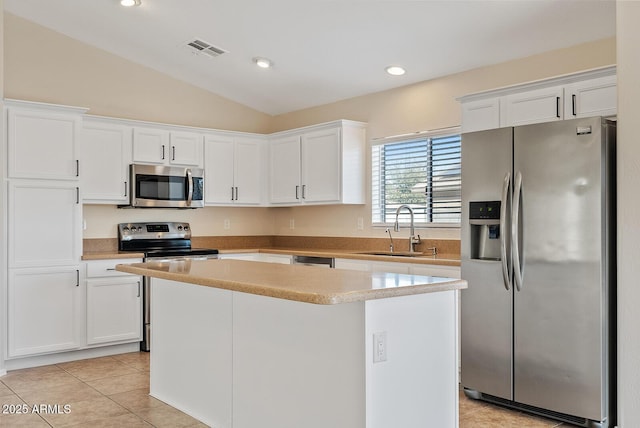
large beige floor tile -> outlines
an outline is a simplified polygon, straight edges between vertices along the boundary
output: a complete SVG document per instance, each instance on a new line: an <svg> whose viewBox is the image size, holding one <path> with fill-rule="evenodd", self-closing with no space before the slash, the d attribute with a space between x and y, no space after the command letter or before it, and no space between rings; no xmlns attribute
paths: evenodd
<svg viewBox="0 0 640 428"><path fill-rule="evenodd" d="M98 419L109 418L130 413L124 408L107 397L101 395L101 397L89 400L81 401L70 404L68 413L50 414L42 414L41 416L54 427L58 427L68 425L78 424L83 422L89 424L89 422Z"/></svg>
<svg viewBox="0 0 640 428"><path fill-rule="evenodd" d="M105 378L87 382L87 384L91 386L102 393L102 394L109 395L140 389L149 388L149 373L145 372L136 372L136 373L124 375Z"/></svg>
<svg viewBox="0 0 640 428"><path fill-rule="evenodd" d="M112 357L117 360L135 368L142 371L149 371L150 363L150 353L146 352L133 352L135 353L119 354Z"/></svg>
<svg viewBox="0 0 640 428"><path fill-rule="evenodd" d="M460 416L460 428L549 428L559 426L559 422L547 419L529 415L491 405L487 406L477 411Z"/></svg>
<svg viewBox="0 0 640 428"><path fill-rule="evenodd" d="M39 389L33 390L23 393L18 393L23 400L29 404L47 404L51 405L60 404L60 405L71 404L82 401L98 398L102 396L97 390L74 378L75 382Z"/></svg>
<svg viewBox="0 0 640 428"><path fill-rule="evenodd" d="M150 396L148 388L143 388L125 392L109 395L110 398L122 406L134 412L140 410L165 405L162 401Z"/></svg>
<svg viewBox="0 0 640 428"><path fill-rule="evenodd" d="M0 380L0 397L9 396L10 396L14 394L15 393Z"/></svg>
<svg viewBox="0 0 640 428"><path fill-rule="evenodd" d="M82 422L78 424L66 425L63 427L76 427L99 428L149 428L153 427L134 414L129 413L122 415L113 417L101 418L86 422Z"/></svg>
<svg viewBox="0 0 640 428"><path fill-rule="evenodd" d="M0 427L5 428L13 428L32 427L37 428L50 426L39 415L32 412L32 407L27 404L16 395L14 394L0 397Z"/></svg>
<svg viewBox="0 0 640 428"><path fill-rule="evenodd" d="M201 423L194 418L170 406L163 403L162 405L136 411L135 413L147 422L158 428L169 428L200 427L204 428L208 426Z"/></svg>
<svg viewBox="0 0 640 428"><path fill-rule="evenodd" d="M83 381L88 381L117 376L136 373L139 372L135 368L112 358L101 358L103 359L87 360L84 362L76 362L65 365L60 365L65 371Z"/></svg>

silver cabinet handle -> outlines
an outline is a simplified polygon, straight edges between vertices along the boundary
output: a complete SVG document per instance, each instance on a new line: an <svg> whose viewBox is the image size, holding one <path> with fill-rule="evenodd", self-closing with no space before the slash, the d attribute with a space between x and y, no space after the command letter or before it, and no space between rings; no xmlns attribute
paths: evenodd
<svg viewBox="0 0 640 428"><path fill-rule="evenodd" d="M186 173L186 177L188 184L188 185L187 206L191 206L192 201L193 197L194 187L194 183L191 169L187 169Z"/></svg>
<svg viewBox="0 0 640 428"><path fill-rule="evenodd" d="M576 94L572 94L572 112L573 116L577 116L576 109Z"/></svg>
<svg viewBox="0 0 640 428"><path fill-rule="evenodd" d="M80 283L80 273L78 269L76 269L76 287L79 287Z"/></svg>
<svg viewBox="0 0 640 428"><path fill-rule="evenodd" d="M521 262L520 246L519 237L522 225L520 223L520 208L522 197L522 176L521 172L516 172L513 203L511 237L513 256L514 278L517 291L522 291L524 270L524 261Z"/></svg>
<svg viewBox="0 0 640 428"><path fill-rule="evenodd" d="M295 187L296 190L295 191L297 201L299 198L300 200L299 195L299 187L301 186L297 185Z"/></svg>
<svg viewBox="0 0 640 428"><path fill-rule="evenodd" d="M306 199L306 185L302 185L302 199Z"/></svg>
<svg viewBox="0 0 640 428"><path fill-rule="evenodd" d="M235 200L238 201L239 197L238 187L236 185L235 190Z"/></svg>
<svg viewBox="0 0 640 428"><path fill-rule="evenodd" d="M106 268L106 271L116 271L116 269L114 268Z"/></svg>
<svg viewBox="0 0 640 428"><path fill-rule="evenodd" d="M125 181L124 184L124 197L127 197L127 181Z"/></svg>
<svg viewBox="0 0 640 428"><path fill-rule="evenodd" d="M561 117L560 112L560 97L556 97L556 117L559 118Z"/></svg>
<svg viewBox="0 0 640 428"><path fill-rule="evenodd" d="M231 201L234 201L235 199L234 187L231 187Z"/></svg>
<svg viewBox="0 0 640 428"><path fill-rule="evenodd" d="M165 146L163 143L162 148L162 160L166 159L165 158Z"/></svg>
<svg viewBox="0 0 640 428"><path fill-rule="evenodd" d="M79 187L76 187L76 204L79 204L80 202Z"/></svg>
<svg viewBox="0 0 640 428"><path fill-rule="evenodd" d="M172 146L172 160L175 161L176 149L176 147L174 146Z"/></svg>
<svg viewBox="0 0 640 428"><path fill-rule="evenodd" d="M140 281L137 281L137 297L139 298L141 295L141 285Z"/></svg>
<svg viewBox="0 0 640 428"><path fill-rule="evenodd" d="M76 160L76 177L79 177L79 160Z"/></svg>
<svg viewBox="0 0 640 428"><path fill-rule="evenodd" d="M507 256L507 241L509 237L506 226L507 222L507 208L511 177L511 173L507 172L504 178L502 193L500 215L500 236L501 258L502 264L503 282L506 290L511 290L511 284L509 260Z"/></svg>

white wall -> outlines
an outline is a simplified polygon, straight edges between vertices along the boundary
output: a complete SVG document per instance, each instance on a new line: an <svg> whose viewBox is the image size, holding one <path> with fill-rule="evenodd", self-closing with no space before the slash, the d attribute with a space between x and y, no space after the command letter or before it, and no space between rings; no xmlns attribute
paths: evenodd
<svg viewBox="0 0 640 428"><path fill-rule="evenodd" d="M640 262L640 173L640 138L636 126L640 117L640 85L638 81L640 74L640 2L624 1L617 1L617 51L618 73L618 255L618 377L619 384L618 411L618 428L632 428L640 426Z"/></svg>

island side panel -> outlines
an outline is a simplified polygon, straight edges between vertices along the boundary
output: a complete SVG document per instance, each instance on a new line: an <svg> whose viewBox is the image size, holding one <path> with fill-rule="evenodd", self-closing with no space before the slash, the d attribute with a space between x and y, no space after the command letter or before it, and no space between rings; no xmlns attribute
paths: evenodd
<svg viewBox="0 0 640 428"><path fill-rule="evenodd" d="M407 428L442 427L458 427L457 340L457 300L455 291L440 292L367 301L365 307L366 316L367 414L367 428L402 427ZM374 362L374 336L384 332L386 339L386 361Z"/></svg>
<svg viewBox="0 0 640 428"><path fill-rule="evenodd" d="M151 319L152 323L150 368L150 394L157 398L211 426L218 428L232 428L232 292L224 290L162 279L152 278L151 292L152 306Z"/></svg>
<svg viewBox="0 0 640 428"><path fill-rule="evenodd" d="M338 427L365 428L364 302L334 305L316 305L234 292L233 301L234 336L233 341L233 428L317 428Z"/></svg>

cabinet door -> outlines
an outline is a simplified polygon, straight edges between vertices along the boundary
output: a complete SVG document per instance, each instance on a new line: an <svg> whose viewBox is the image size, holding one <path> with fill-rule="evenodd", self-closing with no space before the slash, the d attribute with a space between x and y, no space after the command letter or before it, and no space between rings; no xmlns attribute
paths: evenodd
<svg viewBox="0 0 640 428"><path fill-rule="evenodd" d="M115 278L87 279L87 343L91 345L110 342L133 341L140 341L142 336L141 285L142 277L131 275Z"/></svg>
<svg viewBox="0 0 640 428"><path fill-rule="evenodd" d="M563 88L560 86L527 91L506 96L505 103L505 116L506 122L502 126L515 126L536 123L558 121L563 119L564 108L562 103L563 97Z"/></svg>
<svg viewBox="0 0 640 428"><path fill-rule="evenodd" d="M325 130L304 134L302 138L302 189L301 196L304 202L338 202L341 198L342 170L341 163L342 159L341 140L341 131L339 127L335 129Z"/></svg>
<svg viewBox="0 0 640 428"><path fill-rule="evenodd" d="M371 266L372 262L367 261L363 260L347 259L343 259L335 258L335 268L338 269L350 270L363 271L371 271Z"/></svg>
<svg viewBox="0 0 640 428"><path fill-rule="evenodd" d="M270 202L276 204L295 204L300 202L301 193L300 184L300 136L292 136L283 138L272 140L270 146Z"/></svg>
<svg viewBox="0 0 640 428"><path fill-rule="evenodd" d="M462 105L462 132L471 132L489 129L500 128L500 99L496 97L480 100L464 102Z"/></svg>
<svg viewBox="0 0 640 428"><path fill-rule="evenodd" d="M565 119L598 116L604 116L615 115L617 111L617 77L613 75L588 80L571 84L565 88Z"/></svg>
<svg viewBox="0 0 640 428"><path fill-rule="evenodd" d="M9 267L27 267L65 265L74 265L80 262L82 244L81 215L81 206L79 202L79 189L71 182L13 180L9 185L8 224L12 226L8 230L9 254Z"/></svg>
<svg viewBox="0 0 640 428"><path fill-rule="evenodd" d="M77 137L80 127L80 116L76 115L15 108L9 108L7 130L8 134L8 176L12 178L29 178L71 180L77 180L79 175L79 159L76 151Z"/></svg>
<svg viewBox="0 0 640 428"><path fill-rule="evenodd" d="M181 132L170 132L170 151L167 155L169 158L169 163L175 165L202 166L203 162L202 158L203 156L203 136L195 133Z"/></svg>
<svg viewBox="0 0 640 428"><path fill-rule="evenodd" d="M235 203L239 204L256 205L262 203L262 183L264 179L264 170L262 167L262 146L263 142L258 140L243 139L235 142L235 155L234 160L235 172L234 176L235 196Z"/></svg>
<svg viewBox="0 0 640 428"><path fill-rule="evenodd" d="M134 128L133 133L133 161L136 163L140 162L143 163L162 164L168 161L169 153L169 133L164 130L149 128Z"/></svg>
<svg viewBox="0 0 640 428"><path fill-rule="evenodd" d="M233 203L234 195L234 142L232 138L220 136L207 136L204 143L205 189L205 203L214 205L217 204L229 204Z"/></svg>
<svg viewBox="0 0 640 428"><path fill-rule="evenodd" d="M128 173L131 160L131 151L132 133L131 128L123 126L110 124L90 123L85 123L81 134L82 166L81 180L83 191L83 203L121 204L128 202Z"/></svg>
<svg viewBox="0 0 640 428"><path fill-rule="evenodd" d="M80 347L80 322L82 318L81 291L79 284L79 266L41 269L9 269L8 300L8 357L15 357L68 350Z"/></svg>

